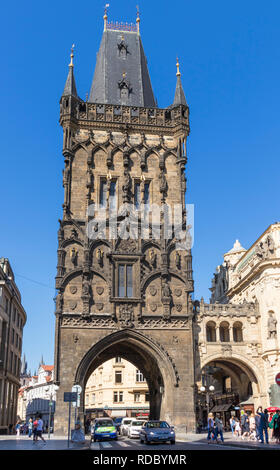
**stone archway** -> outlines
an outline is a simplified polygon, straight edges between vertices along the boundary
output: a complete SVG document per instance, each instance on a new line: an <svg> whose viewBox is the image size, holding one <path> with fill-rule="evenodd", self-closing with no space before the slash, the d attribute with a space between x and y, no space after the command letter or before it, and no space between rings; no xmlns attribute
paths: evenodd
<svg viewBox="0 0 280 470"><path fill-rule="evenodd" d="M74 382L80 385L84 391L85 386L89 377L95 369L105 362L115 357L119 356L135 365L143 374L146 378L150 394L150 419L171 419L173 412L173 389L177 384L177 380L175 372L171 362L168 356L163 349L150 338L132 330L121 330L104 338L94 345L84 356L80 362L77 369ZM83 411L84 404L82 398L80 412Z"/></svg>

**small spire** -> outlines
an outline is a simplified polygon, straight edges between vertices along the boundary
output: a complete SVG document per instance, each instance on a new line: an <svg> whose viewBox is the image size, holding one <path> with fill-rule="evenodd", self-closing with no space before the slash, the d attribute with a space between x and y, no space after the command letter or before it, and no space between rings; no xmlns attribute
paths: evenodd
<svg viewBox="0 0 280 470"><path fill-rule="evenodd" d="M73 61L74 55L74 50L75 44L72 44L71 52L70 56L71 60L69 66L70 67L74 67Z"/></svg>
<svg viewBox="0 0 280 470"><path fill-rule="evenodd" d="M69 66L69 70L68 75L62 96L67 96L71 95L77 97L77 93L74 75L74 66L73 62L74 54L74 49L75 45L73 44L72 43L70 58L71 58Z"/></svg>
<svg viewBox="0 0 280 470"><path fill-rule="evenodd" d="M177 82L176 87L174 100L173 105L174 106L182 105L187 106L187 104L185 96L182 85L181 78L181 74L179 68L179 61L177 56L177 64L176 62L177 72L176 74L177 78Z"/></svg>
<svg viewBox="0 0 280 470"><path fill-rule="evenodd" d="M179 68L179 60L177 56L177 64L176 62L177 71L176 76L181 76L181 74Z"/></svg>
<svg viewBox="0 0 280 470"><path fill-rule="evenodd" d="M137 12L137 17L136 21L137 25L137 31L139 35L140 33L140 16L139 7L138 5L136 6Z"/></svg>
<svg viewBox="0 0 280 470"><path fill-rule="evenodd" d="M104 31L108 30L107 29L107 21L108 17L107 15L107 11L110 5L108 4L105 5L103 20L104 18Z"/></svg>

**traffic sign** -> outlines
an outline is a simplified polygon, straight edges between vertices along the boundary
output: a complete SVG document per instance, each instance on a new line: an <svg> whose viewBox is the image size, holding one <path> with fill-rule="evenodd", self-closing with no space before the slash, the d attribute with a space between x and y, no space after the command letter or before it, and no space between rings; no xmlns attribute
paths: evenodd
<svg viewBox="0 0 280 470"><path fill-rule="evenodd" d="M79 407L80 405L80 396L82 391L82 387L79 385L77 384L72 387L72 392L77 394L77 400L73 401L72 406L75 407Z"/></svg>
<svg viewBox="0 0 280 470"><path fill-rule="evenodd" d="M73 402L77 401L77 393L69 392L65 392L64 395L64 402Z"/></svg>
<svg viewBox="0 0 280 470"><path fill-rule="evenodd" d="M280 386L280 373L278 373L275 378L275 381L278 386Z"/></svg>

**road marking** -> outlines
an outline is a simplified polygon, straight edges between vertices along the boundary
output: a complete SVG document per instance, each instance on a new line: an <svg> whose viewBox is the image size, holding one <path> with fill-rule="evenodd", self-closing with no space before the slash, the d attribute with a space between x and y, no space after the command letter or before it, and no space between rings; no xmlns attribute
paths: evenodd
<svg viewBox="0 0 280 470"><path fill-rule="evenodd" d="M93 450L100 450L100 443L96 442L92 442L94 443L91 443L90 448Z"/></svg>
<svg viewBox="0 0 280 470"><path fill-rule="evenodd" d="M122 441L118 441L118 444L123 447L129 447L129 443L128 445L126 442Z"/></svg>
<svg viewBox="0 0 280 470"><path fill-rule="evenodd" d="M108 442L102 442L101 445L102 443L102 448L111 448L112 446L113 445Z"/></svg>

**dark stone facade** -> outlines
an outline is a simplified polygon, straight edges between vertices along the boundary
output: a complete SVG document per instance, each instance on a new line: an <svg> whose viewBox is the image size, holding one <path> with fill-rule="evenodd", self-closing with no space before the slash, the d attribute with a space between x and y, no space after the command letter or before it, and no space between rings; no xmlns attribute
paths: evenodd
<svg viewBox="0 0 280 470"><path fill-rule="evenodd" d="M150 204L182 204L182 215L185 220L185 190L186 140L189 133L189 112L187 104L180 104L166 109L125 106L84 102L74 93L64 93L60 103L60 123L64 130L63 151L65 162L63 181L65 192L62 217L58 234L58 259L56 285L58 292L56 302L55 381L59 386L56 405L55 428L57 433L66 432L68 404L63 402L63 394L77 382L85 389L86 381L94 369L110 358L120 356L130 361L143 372L149 386L151 417L166 419L179 429L195 429L194 396L193 308L191 297L193 289L191 250L176 250L176 238L173 224L168 239L163 236L163 214L160 213L158 238L153 238L150 228L146 239L140 236L135 239L129 234L126 239L109 237L109 216L110 182L114 180L117 205L133 203L137 182L140 186L140 198L144 200L145 183L149 183ZM88 227L95 227L95 217L88 208L94 203L100 203L101 184L106 182L105 195L106 221L103 238L94 240L88 239ZM132 296L120 298L118 290L118 266L127 264L132 266ZM75 78L70 65L67 90L77 90L70 81ZM133 221L136 232L140 233L140 212ZM118 229L130 214L125 213L117 218ZM79 412L83 413L83 395Z"/></svg>

